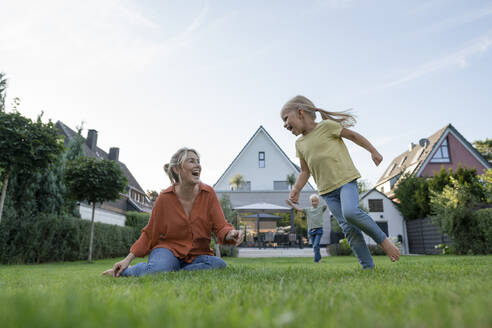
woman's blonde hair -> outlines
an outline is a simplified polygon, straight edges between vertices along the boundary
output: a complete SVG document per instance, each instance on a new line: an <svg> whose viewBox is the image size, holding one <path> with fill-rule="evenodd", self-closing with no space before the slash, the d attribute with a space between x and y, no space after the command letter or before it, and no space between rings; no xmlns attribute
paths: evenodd
<svg viewBox="0 0 492 328"><path fill-rule="evenodd" d="M164 166L164 170L168 176L172 184L177 184L181 181L179 174L172 169L175 167L182 167L183 164L189 152L192 152L196 154L198 158L200 157L197 151L193 149L185 147L183 147L178 150L171 158L170 163L165 164Z"/></svg>
<svg viewBox="0 0 492 328"><path fill-rule="evenodd" d="M327 111L317 107L307 98L301 95L297 95L286 103L282 108L280 113L288 112L301 109L309 115L314 119L316 118L316 111L320 112L321 116L323 120L329 119L340 123L344 127L349 127L354 126L356 122L356 118L349 110L334 112Z"/></svg>

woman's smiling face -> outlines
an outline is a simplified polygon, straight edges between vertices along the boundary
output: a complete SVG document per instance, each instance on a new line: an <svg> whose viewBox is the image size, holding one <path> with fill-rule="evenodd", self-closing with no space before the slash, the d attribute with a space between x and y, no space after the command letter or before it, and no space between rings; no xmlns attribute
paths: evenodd
<svg viewBox="0 0 492 328"><path fill-rule="evenodd" d="M179 174L180 178L180 182L186 184L198 184L200 181L201 167L200 160L197 154L191 151L189 151L181 167L177 173Z"/></svg>

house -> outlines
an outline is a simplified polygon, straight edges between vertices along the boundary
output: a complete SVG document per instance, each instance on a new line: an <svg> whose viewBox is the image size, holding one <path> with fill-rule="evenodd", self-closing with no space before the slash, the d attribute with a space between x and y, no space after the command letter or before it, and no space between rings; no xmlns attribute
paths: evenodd
<svg viewBox="0 0 492 328"><path fill-rule="evenodd" d="M461 166L467 168L475 168L478 174L482 174L492 166L451 124L450 123L427 138L420 139L418 144L411 143L408 149L393 160L376 184L375 188L390 198L395 198L394 190L400 178L406 174L413 174L418 177L428 177L432 176L444 166L447 169L451 168L455 170Z"/></svg>
<svg viewBox="0 0 492 328"><path fill-rule="evenodd" d="M118 200L100 204L96 204L95 215L95 221L123 226L125 223L125 213L128 211L151 212L152 207L152 203L144 191L125 164L119 161L119 148L114 147L110 149L108 154L97 146L98 134L96 130L88 130L87 138L83 139L83 152L85 156L101 159L107 159L116 161L122 170L128 182L124 192ZM72 140L78 136L76 132L60 121L57 121L56 127L64 138L64 144L66 148ZM79 208L80 214L83 219L91 219L92 213L92 207L86 202L81 202Z"/></svg>
<svg viewBox="0 0 492 328"><path fill-rule="evenodd" d="M362 194L361 193L359 201L361 206L386 234L388 236L401 242L402 254L408 254L408 241L405 222L403 217L395 204L391 199L381 192L374 188ZM364 237L367 244L376 244L375 241L364 233Z"/></svg>
<svg viewBox="0 0 492 328"><path fill-rule="evenodd" d="M260 126L219 178L213 186L219 198L226 194L229 195L233 208L242 208L252 205L264 204L264 210L256 209L257 213L276 213L271 208L280 207L289 209L285 202L291 190L286 176L293 174L297 177L300 172L300 167L293 163L262 125ZM308 182L301 192L299 203L301 207L310 207L309 196L317 191ZM324 215L325 222L324 227L325 231L321 244L328 244L330 232L330 214L327 210ZM259 223L259 231L273 230L277 227L273 220L266 220ZM242 175L245 181L238 189L230 184L231 178L238 174Z"/></svg>

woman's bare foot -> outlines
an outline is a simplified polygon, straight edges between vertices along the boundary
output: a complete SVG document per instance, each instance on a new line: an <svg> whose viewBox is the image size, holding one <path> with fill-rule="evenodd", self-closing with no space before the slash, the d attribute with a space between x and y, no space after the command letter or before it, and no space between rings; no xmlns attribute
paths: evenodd
<svg viewBox="0 0 492 328"><path fill-rule="evenodd" d="M106 270L101 273L101 275L108 275L113 276L113 270L112 268L107 270Z"/></svg>
<svg viewBox="0 0 492 328"><path fill-rule="evenodd" d="M388 236L380 245L382 247L386 254L390 259L390 260L394 262L399 260L400 256L400 252L399 250L394 244Z"/></svg>

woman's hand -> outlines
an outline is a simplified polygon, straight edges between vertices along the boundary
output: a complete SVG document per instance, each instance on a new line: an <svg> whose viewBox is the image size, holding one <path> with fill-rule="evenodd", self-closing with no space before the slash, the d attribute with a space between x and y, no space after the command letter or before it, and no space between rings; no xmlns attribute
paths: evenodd
<svg viewBox="0 0 492 328"><path fill-rule="evenodd" d="M302 213L303 209L298 206L289 199L290 200L286 200L286 202L289 206L298 211L301 211Z"/></svg>
<svg viewBox="0 0 492 328"><path fill-rule="evenodd" d="M113 269L113 277L119 277L122 272L129 266L130 262L125 257L125 259L114 264Z"/></svg>
<svg viewBox="0 0 492 328"><path fill-rule="evenodd" d="M295 204L299 203L298 202L300 192L297 188L293 187L289 195L289 201Z"/></svg>
<svg viewBox="0 0 492 328"><path fill-rule="evenodd" d="M379 152L375 151L371 153L372 159L373 161L376 165L377 166L382 162L383 158L381 154Z"/></svg>
<svg viewBox="0 0 492 328"><path fill-rule="evenodd" d="M102 275L111 275L114 277L119 277L122 272L127 268L128 268L131 262L135 257L135 255L134 254L130 252L126 258L114 264L113 268L107 270L103 272L102 271Z"/></svg>
<svg viewBox="0 0 492 328"><path fill-rule="evenodd" d="M232 230L228 232L225 238L226 241L234 241L235 246L238 246L243 242L244 238L244 232L241 230Z"/></svg>

